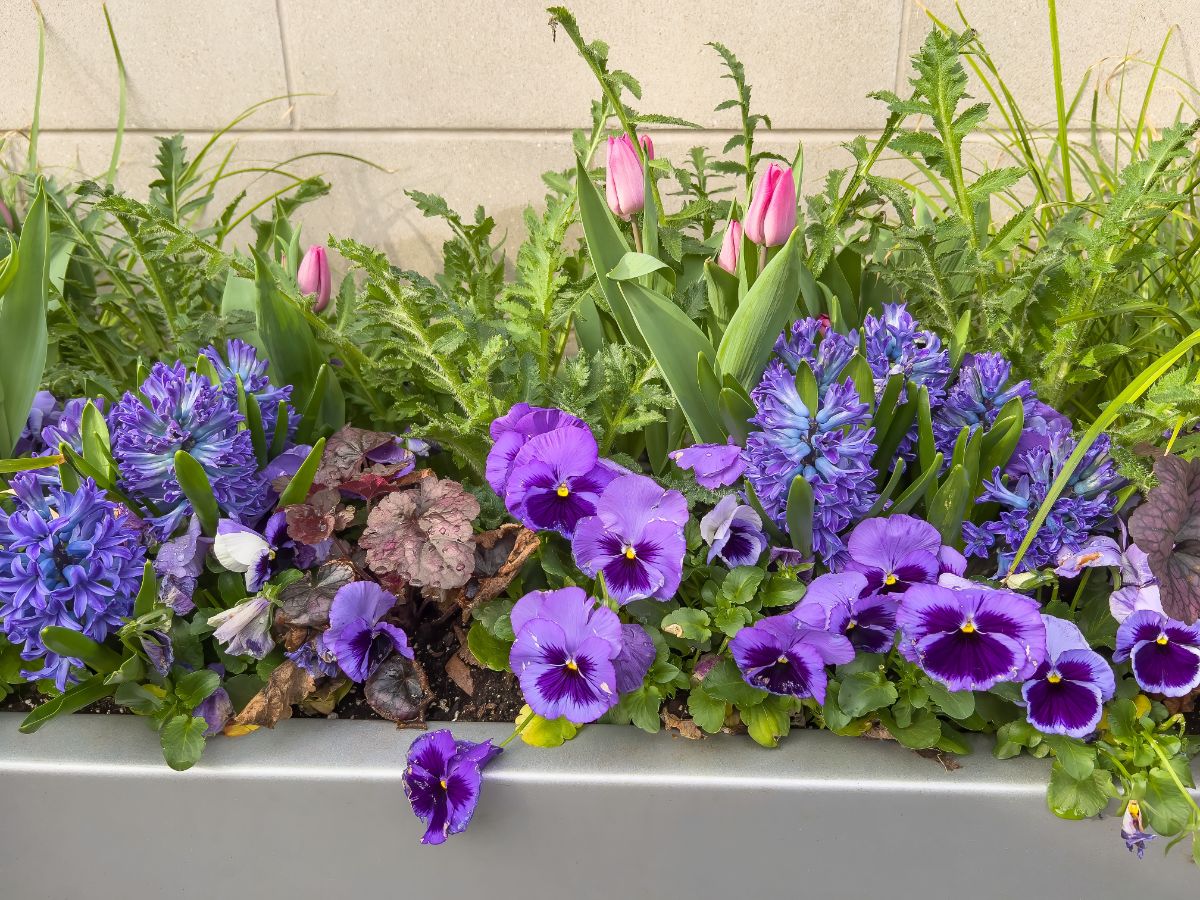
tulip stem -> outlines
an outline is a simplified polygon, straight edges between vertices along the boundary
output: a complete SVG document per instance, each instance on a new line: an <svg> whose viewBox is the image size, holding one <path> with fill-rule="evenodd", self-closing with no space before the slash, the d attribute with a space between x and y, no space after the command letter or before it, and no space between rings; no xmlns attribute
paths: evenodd
<svg viewBox="0 0 1200 900"><path fill-rule="evenodd" d="M636 222L631 220L630 224L631 224L633 238L635 250L641 254L643 247L641 234Z"/></svg>

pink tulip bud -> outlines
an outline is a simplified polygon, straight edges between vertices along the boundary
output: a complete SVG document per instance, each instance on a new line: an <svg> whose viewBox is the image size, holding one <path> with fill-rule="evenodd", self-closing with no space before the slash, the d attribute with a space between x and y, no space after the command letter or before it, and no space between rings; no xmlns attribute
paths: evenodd
<svg viewBox="0 0 1200 900"><path fill-rule="evenodd" d="M649 135L642 135L640 139L644 152L645 158L652 161L655 157L653 143Z"/></svg>
<svg viewBox="0 0 1200 900"><path fill-rule="evenodd" d="M15 231L15 219L9 206L2 200L0 200L0 219L2 219L4 226L10 231Z"/></svg>
<svg viewBox="0 0 1200 900"><path fill-rule="evenodd" d="M644 208L644 174L639 158L628 135L622 135L618 138L609 137L607 148L606 195L608 205L615 215L623 219L627 220Z"/></svg>
<svg viewBox="0 0 1200 900"><path fill-rule="evenodd" d="M737 219L730 221L725 232L720 252L717 261L717 265L724 270L732 274L736 272L743 234L743 227Z"/></svg>
<svg viewBox="0 0 1200 900"><path fill-rule="evenodd" d="M744 222L745 235L753 242L766 247L778 246L785 243L796 226L797 216L795 187L791 168L784 169L772 162L756 186Z"/></svg>
<svg viewBox="0 0 1200 900"><path fill-rule="evenodd" d="M331 295L331 275L325 246L313 245L308 248L299 267L297 274L297 284L302 295L315 297L312 308L313 312L320 313L328 306Z"/></svg>

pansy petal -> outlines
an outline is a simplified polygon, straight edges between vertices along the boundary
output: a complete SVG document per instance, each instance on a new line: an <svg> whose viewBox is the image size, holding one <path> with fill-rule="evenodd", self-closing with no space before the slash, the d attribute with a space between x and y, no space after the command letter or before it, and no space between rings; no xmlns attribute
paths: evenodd
<svg viewBox="0 0 1200 900"><path fill-rule="evenodd" d="M1027 718L1032 725L1047 734L1061 734L1076 738L1083 738L1095 731L1101 719L1103 708L1100 690L1094 684L1065 680L1054 683L1044 680L1028 681L1021 690L1027 706Z"/></svg>

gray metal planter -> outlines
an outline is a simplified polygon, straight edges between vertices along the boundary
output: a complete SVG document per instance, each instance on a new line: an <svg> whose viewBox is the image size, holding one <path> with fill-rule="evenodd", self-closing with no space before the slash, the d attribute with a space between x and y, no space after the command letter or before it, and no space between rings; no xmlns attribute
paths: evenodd
<svg viewBox="0 0 1200 900"><path fill-rule="evenodd" d="M214 740L194 770L175 774L163 764L153 735L134 717L76 716L52 723L33 737L17 733L18 714L0 714L0 897L9 900L164 900L168 898L406 898L468 900L633 900L730 898L1079 898L1194 896L1200 882L1183 846L1164 859L1154 843L1141 863L1123 848L1116 818L1078 823L1059 822L1044 807L1046 764L1030 759L995 761L984 746L955 773L891 744L805 731L772 752L733 736L692 742L610 726L592 726L563 748L542 751L516 743L487 770L482 801L470 830L439 848L422 847L399 780L408 744L418 734L378 722L291 721L244 738ZM504 726L455 724L455 735L475 740L505 737Z"/></svg>

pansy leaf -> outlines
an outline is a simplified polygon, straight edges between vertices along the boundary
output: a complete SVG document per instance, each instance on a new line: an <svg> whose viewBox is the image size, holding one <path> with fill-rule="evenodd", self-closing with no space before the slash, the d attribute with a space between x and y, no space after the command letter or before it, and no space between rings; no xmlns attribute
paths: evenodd
<svg viewBox="0 0 1200 900"><path fill-rule="evenodd" d="M1092 774L1096 763L1096 750L1079 740L1062 735L1046 735L1043 739L1050 747L1058 764L1074 779L1081 780L1088 778Z"/></svg>
<svg viewBox="0 0 1200 900"><path fill-rule="evenodd" d="M789 735L791 724L791 713L795 702L792 698L769 696L765 701L746 708L739 707L739 711L751 738L764 747L777 747L780 739Z"/></svg>
<svg viewBox="0 0 1200 900"><path fill-rule="evenodd" d="M469 650L479 663L489 669L496 671L507 671L509 666L509 658L512 645L512 641L503 641L489 632L482 622L477 621L472 624L467 636Z"/></svg>
<svg viewBox="0 0 1200 900"><path fill-rule="evenodd" d="M1142 801L1148 824L1156 833L1169 836L1178 833L1187 825L1191 812L1191 807L1186 796L1180 791L1169 771L1161 766L1154 766L1148 773L1145 796ZM1186 758L1176 757L1171 760L1176 775L1184 785L1189 785L1191 781Z"/></svg>
<svg viewBox="0 0 1200 900"><path fill-rule="evenodd" d="M723 659L708 672L702 682L704 688L711 697L734 704L743 709L761 702L767 698L769 694L746 683L733 660Z"/></svg>
<svg viewBox="0 0 1200 900"><path fill-rule="evenodd" d="M1095 768L1086 778L1075 778L1057 759L1052 767L1050 781L1047 792L1047 805L1055 815L1065 819L1077 820L1095 816L1104 809L1115 792L1113 787L1111 773L1102 768Z"/></svg>
<svg viewBox="0 0 1200 900"><path fill-rule="evenodd" d="M942 712L953 719L960 720L970 717L975 710L975 695L970 691L960 691L952 692L939 682L929 679L923 686Z"/></svg>
<svg viewBox="0 0 1200 900"><path fill-rule="evenodd" d="M203 669L186 673L178 679L175 685L175 694L179 701L186 707L194 708L216 691L221 683L220 676L215 672L208 669Z"/></svg>
<svg viewBox="0 0 1200 900"><path fill-rule="evenodd" d="M208 725L205 719L181 713L169 719L163 728L160 736L163 755L168 765L177 772L191 768L199 759L205 746L205 735Z"/></svg>
<svg viewBox="0 0 1200 900"><path fill-rule="evenodd" d="M919 710L909 716L906 724L901 725L894 716L885 711L880 711L878 715L881 722L899 743L911 749L927 749L934 746L941 737L941 725L936 715L926 710Z"/></svg>
<svg viewBox="0 0 1200 900"><path fill-rule="evenodd" d="M1151 570L1158 580L1162 607L1169 617L1190 623L1200 618L1200 458L1189 462L1167 454L1156 461L1153 470L1158 483L1147 494L1145 500L1130 516L1129 529L1132 539L1147 555Z"/></svg>
<svg viewBox="0 0 1200 900"><path fill-rule="evenodd" d="M660 627L666 633L685 640L699 642L708 640L711 635L709 614L704 611L685 607L674 610L663 618Z"/></svg>
<svg viewBox="0 0 1200 900"><path fill-rule="evenodd" d="M837 696L838 707L848 716L857 717L890 705L896 701L898 695L896 687L879 672L861 672L850 674L842 680Z"/></svg>
<svg viewBox="0 0 1200 900"><path fill-rule="evenodd" d="M701 729L710 734L718 733L724 725L727 707L725 702L712 696L701 685L696 685L688 693L688 711L692 718Z"/></svg>

